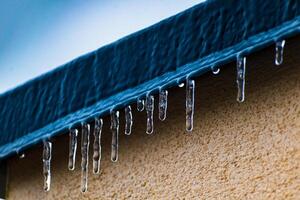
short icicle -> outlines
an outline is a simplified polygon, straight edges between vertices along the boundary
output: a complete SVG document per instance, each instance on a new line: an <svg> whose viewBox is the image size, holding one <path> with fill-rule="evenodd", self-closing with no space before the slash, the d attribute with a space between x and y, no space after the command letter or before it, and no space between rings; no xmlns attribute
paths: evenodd
<svg viewBox="0 0 300 200"><path fill-rule="evenodd" d="M94 133L93 153L93 172L94 174L98 174L100 173L101 157L101 135L103 124L103 120L100 118L95 118L95 122Z"/></svg>
<svg viewBox="0 0 300 200"><path fill-rule="evenodd" d="M88 123L84 122L82 124L82 128L81 147L81 157L82 155L81 168L82 172L81 177L81 192L83 192L83 193L87 191L88 171L88 160L89 148L90 126Z"/></svg>
<svg viewBox="0 0 300 200"><path fill-rule="evenodd" d="M220 67L216 66L212 66L211 69L213 74L215 75L219 74L220 70Z"/></svg>
<svg viewBox="0 0 300 200"><path fill-rule="evenodd" d="M149 94L148 96L147 94L146 101L146 106L147 120L147 124L146 133L148 134L152 134L154 129L153 120L154 103L154 96Z"/></svg>
<svg viewBox="0 0 300 200"><path fill-rule="evenodd" d="M245 98L245 81L246 63L246 57L242 57L238 56L237 59L237 79L236 79L238 91L237 96L237 101L240 102L244 102Z"/></svg>
<svg viewBox="0 0 300 200"><path fill-rule="evenodd" d="M194 106L194 97L195 85L195 81L193 80L187 79L186 82L186 129L189 133L190 132L193 130L193 124Z"/></svg>
<svg viewBox="0 0 300 200"><path fill-rule="evenodd" d="M275 53L275 65L279 66L280 65L283 63L283 55L285 43L285 40L281 40L276 42Z"/></svg>
<svg viewBox="0 0 300 200"><path fill-rule="evenodd" d="M69 152L68 169L70 170L74 170L75 168L76 153L77 149L77 142L78 130L76 129L72 129L72 127L69 131Z"/></svg>
<svg viewBox="0 0 300 200"><path fill-rule="evenodd" d="M159 119L162 121L164 121L166 118L167 107L168 99L167 100L168 96L168 91L163 89L162 88L159 92Z"/></svg>
<svg viewBox="0 0 300 200"><path fill-rule="evenodd" d="M125 133L126 135L130 135L131 134L133 121L132 112L131 106L130 105L126 107L125 108Z"/></svg>
<svg viewBox="0 0 300 200"><path fill-rule="evenodd" d="M138 98L137 101L137 110L140 112L144 110L144 106L145 102L143 99Z"/></svg>
<svg viewBox="0 0 300 200"><path fill-rule="evenodd" d="M113 109L111 112L111 128L112 136L111 153L111 161L113 162L117 162L118 158L118 145L119 127L119 111L115 111Z"/></svg>
<svg viewBox="0 0 300 200"><path fill-rule="evenodd" d="M44 191L48 191L50 190L51 180L51 173L50 169L51 165L52 143L48 140L44 140L43 143L43 166L44 184Z"/></svg>
<svg viewBox="0 0 300 200"><path fill-rule="evenodd" d="M186 85L182 82L183 83L179 83L178 86L179 87L181 88L185 86Z"/></svg>

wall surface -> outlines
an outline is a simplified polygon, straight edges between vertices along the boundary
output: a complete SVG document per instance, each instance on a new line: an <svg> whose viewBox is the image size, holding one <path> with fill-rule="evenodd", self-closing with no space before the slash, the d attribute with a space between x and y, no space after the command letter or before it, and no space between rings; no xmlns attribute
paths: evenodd
<svg viewBox="0 0 300 200"><path fill-rule="evenodd" d="M25 159L11 158L9 164L8 199L159 199L299 199L300 195L300 53L300 37L287 40L283 65L279 67L274 66L274 47L268 48L247 57L246 100L243 104L236 103L235 63L229 64L222 69L219 75L208 74L196 79L196 98L194 130L191 134L185 133L185 93L184 88L174 88L169 90L169 102L168 117L164 123L157 120L157 108L155 114L155 130L153 135L146 135L145 130L146 121L145 113L134 112L134 119L133 132L131 136L125 136L123 132L124 126L124 113L121 111L120 142L119 162L115 163L110 162L110 145L109 118L104 118L102 171L100 175L93 175L90 162L88 192L83 195L80 191L80 154L77 158L76 171L70 172L67 168L68 139L67 135L54 138L53 145L52 180L51 191L47 193L43 192L43 181L41 159L42 147L38 146L26 151Z"/></svg>

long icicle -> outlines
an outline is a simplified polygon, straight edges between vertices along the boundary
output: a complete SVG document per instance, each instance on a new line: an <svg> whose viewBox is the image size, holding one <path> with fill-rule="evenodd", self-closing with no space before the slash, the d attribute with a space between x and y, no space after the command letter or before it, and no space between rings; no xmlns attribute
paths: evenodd
<svg viewBox="0 0 300 200"><path fill-rule="evenodd" d="M111 161L113 162L117 162L118 158L118 145L119 127L119 111L111 111L111 128L112 136L111 153Z"/></svg>
<svg viewBox="0 0 300 200"><path fill-rule="evenodd" d="M162 122L163 121L166 119L167 106L168 102L168 91L163 89L162 88L159 92L159 118Z"/></svg>
<svg viewBox="0 0 300 200"><path fill-rule="evenodd" d="M146 133L148 134L152 134L154 129L153 120L154 103L154 96L152 95L147 95L146 100L146 105L147 121L147 126Z"/></svg>
<svg viewBox="0 0 300 200"><path fill-rule="evenodd" d="M103 124L103 120L98 118L95 118L94 136L93 151L93 172L94 174L98 174L100 173L101 157L101 135Z"/></svg>
<svg viewBox="0 0 300 200"><path fill-rule="evenodd" d="M237 59L237 77L236 79L238 91L237 96L237 101L240 102L244 102L245 98L245 81L246 63L246 57L242 57L238 56Z"/></svg>
<svg viewBox="0 0 300 200"><path fill-rule="evenodd" d="M44 140L43 143L43 166L44 184L44 191L48 191L50 190L51 180L51 167L52 147L52 143L48 140Z"/></svg>
<svg viewBox="0 0 300 200"><path fill-rule="evenodd" d="M190 132L193 130L193 124L194 106L194 98L195 82L196 81L187 79L186 82L186 129L189 133Z"/></svg>
<svg viewBox="0 0 300 200"><path fill-rule="evenodd" d="M276 42L275 53L275 65L279 66L280 65L283 63L283 55L285 43L285 40L281 40Z"/></svg>
<svg viewBox="0 0 300 200"><path fill-rule="evenodd" d="M126 135L130 135L131 134L133 121L132 112L131 106L130 105L126 107L125 108L125 133Z"/></svg>
<svg viewBox="0 0 300 200"><path fill-rule="evenodd" d="M74 170L75 168L76 155L77 147L77 142L78 130L76 129L70 129L69 132L69 154L68 169L70 170Z"/></svg>
<svg viewBox="0 0 300 200"><path fill-rule="evenodd" d="M89 145L90 130L90 126L88 123L84 122L82 124L82 128L81 147L81 156L82 154L81 168L82 172L81 177L81 192L86 192L87 190L88 172L88 163Z"/></svg>

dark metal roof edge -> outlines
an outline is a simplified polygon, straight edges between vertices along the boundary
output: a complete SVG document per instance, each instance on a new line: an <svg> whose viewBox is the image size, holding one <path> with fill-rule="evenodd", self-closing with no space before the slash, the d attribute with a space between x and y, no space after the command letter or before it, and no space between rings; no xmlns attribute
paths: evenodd
<svg viewBox="0 0 300 200"><path fill-rule="evenodd" d="M150 76L138 74L142 77L147 76L141 81L138 76L132 83L126 79L129 74L125 74L126 77L121 77L120 80L124 80L123 84L129 84L124 89L117 86L113 81L111 85L101 82L106 87L110 86L115 92L109 93L98 100L89 104L88 102L89 94L80 98L85 98L84 106L72 112L67 113L62 117L50 122L38 129L21 134L17 134L15 138L11 139L14 135L8 137L8 142L2 143L0 147L0 158L4 158L16 152L22 151L32 145L37 143L46 138L56 135L65 131L69 127L79 122L89 120L96 116L107 114L111 109L120 108L135 101L138 97L145 96L147 93L155 91L162 87L171 87L177 84L188 76L197 76L211 70L211 66L224 64L235 60L237 55L246 55L272 44L277 40L293 36L300 33L300 19L299 15L300 5L297 4L295 15L291 20L284 21L280 24L273 27L245 37L242 33L243 37L239 42L222 49L205 54L189 62L183 62L185 58L183 57L183 61L177 58L176 62L177 66L168 68L164 71L156 72L157 63L153 64L154 59L152 54L147 62L151 65ZM144 30L144 34L142 38L136 38L137 41L129 42L125 39L119 41L115 45L111 45L101 48L95 52L90 53L76 60L66 64L65 66L48 74L39 77L37 82L33 81L24 85L30 85L29 90L40 93L45 92L42 94L36 94L41 96L39 100L45 100L44 93L49 93L49 98L55 98L52 96L56 92L60 92L63 99L59 98L52 101L60 104L63 101L69 101L67 94L63 93L77 86L76 90L77 94L88 87L97 87L84 79L86 70L90 69L86 66L91 66L95 72L99 67L99 52L104 48L109 48L109 51L114 53L105 55L108 59L106 63L113 62L112 68L123 64L122 52L133 51L136 45L146 39L149 44L158 45L157 38L153 39L152 34L158 34L150 28ZM45 88L44 78L49 76L54 77L56 81L66 82L69 76L80 76L75 78L74 84L70 83L52 87L48 84ZM19 89L13 90L0 97L0 105L11 106L14 104L6 104L10 100L14 101L14 95L18 96L18 90L22 90L24 86ZM179 22L174 19L178 17L178 14L159 25L165 27L165 33L170 33L167 22L172 24L170 28L182 25L180 19ZM10 123L22 122L22 119L14 119L14 114L2 112L0 114L1 117L8 117L5 122ZM201 9L209 11L217 5L221 5L220 1L212 1L201 5ZM184 16L192 21L187 21L191 23L196 23L191 16L196 14L192 12L200 8L196 6L190 10L183 12L188 16ZM111 72L104 75L114 79L116 74L120 72L114 68L103 69ZM219 19L214 17L223 15L219 13L222 7L213 13L211 19ZM36 112L45 112L44 107L48 104L43 102ZM9 134L2 131L7 131L2 128L0 140L3 140L3 134ZM154 52L158 50L152 46L147 52ZM128 72L134 72L138 68L128 69ZM202 25L188 24L191 28ZM242 1L239 1L238 6L243 9ZM109 58L114 58L114 56L120 56L115 60L110 61ZM63 111L59 110L50 111L56 114ZM229 32L233 35L236 31L238 35L239 29L234 32ZM60 79L62 72L68 75L63 74L63 79ZM17 102L22 103L28 103L30 107L31 102ZM239 13L239 10L233 10L234 13ZM182 48L190 48L184 44ZM183 38L182 43L186 42L186 38ZM159 51L166 50L164 46L163 50L158 48ZM73 74L74 70L80 74ZM226 37L228 35L224 34L220 36ZM146 65L142 70L148 69ZM67 87L65 91L60 88ZM19 111L28 107L22 107ZM174 35L181 34L183 33L174 33ZM130 45L127 50L126 44ZM184 49L179 51L185 53ZM76 96L71 98L77 100ZM171 35L170 37L175 37L176 41L176 36ZM168 47L171 44L164 44ZM81 78L83 79L83 83L80 82ZM148 29L151 33L146 33ZM130 56L130 52L125 57ZM210 7L211 3L215 6ZM35 88L36 84L40 85ZM58 91L54 90L59 87ZM150 34L149 38L146 34ZM215 36L211 36L211 40ZM223 24L218 25L223 27ZM189 35L184 36L189 38ZM27 98L23 97L20 100ZM23 119L24 120L32 120L30 119ZM35 85L31 87L34 82ZM139 33L134 34L139 35Z"/></svg>

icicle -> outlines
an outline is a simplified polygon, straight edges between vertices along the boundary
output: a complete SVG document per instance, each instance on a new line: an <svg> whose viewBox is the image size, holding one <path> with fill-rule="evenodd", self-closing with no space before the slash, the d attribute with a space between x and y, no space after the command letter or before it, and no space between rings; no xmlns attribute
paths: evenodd
<svg viewBox="0 0 300 200"><path fill-rule="evenodd" d="M146 102L142 99L138 99L137 102L137 110L141 112L142 111L144 110L144 102Z"/></svg>
<svg viewBox="0 0 300 200"><path fill-rule="evenodd" d="M95 118L94 136L93 151L93 173L96 174L100 173L101 154L101 135L103 124L103 120L101 119Z"/></svg>
<svg viewBox="0 0 300 200"><path fill-rule="evenodd" d="M43 166L44 184L44 191L48 191L50 190L51 180L51 173L50 169L51 165L51 161L52 143L50 141L46 140L44 140L43 143Z"/></svg>
<svg viewBox="0 0 300 200"><path fill-rule="evenodd" d="M133 121L132 112L131 106L130 105L126 107L125 108L125 133L126 135L130 135L131 133Z"/></svg>
<svg viewBox="0 0 300 200"><path fill-rule="evenodd" d="M166 90L161 89L159 92L159 118L162 122L163 121L166 119L167 105L168 101L167 103L168 91Z"/></svg>
<svg viewBox="0 0 300 200"><path fill-rule="evenodd" d="M239 102L243 102L245 98L245 80L246 62L246 57L239 57L238 55L237 60L237 81L236 79L238 89L237 100Z"/></svg>
<svg viewBox="0 0 300 200"><path fill-rule="evenodd" d="M194 106L194 96L195 86L195 82L196 81L187 79L186 82L186 129L189 133L190 132L193 130L193 124Z"/></svg>
<svg viewBox="0 0 300 200"><path fill-rule="evenodd" d="M178 87L182 88L183 86L184 88L185 83L184 85L184 82L180 83L179 82Z"/></svg>
<svg viewBox="0 0 300 200"><path fill-rule="evenodd" d="M276 42L276 46L275 51L276 49L275 58L275 64L278 66L282 64L283 62L283 55L285 43L285 40L280 40L282 41L278 41Z"/></svg>
<svg viewBox="0 0 300 200"><path fill-rule="evenodd" d="M74 170L75 168L76 153L77 149L77 142L78 130L76 129L70 129L69 132L69 157L68 166L69 170Z"/></svg>
<svg viewBox="0 0 300 200"><path fill-rule="evenodd" d="M111 111L111 127L110 127L112 132L112 136L111 153L111 160L112 162L116 162L118 159L118 144L119 126L119 111Z"/></svg>
<svg viewBox="0 0 300 200"><path fill-rule="evenodd" d="M90 129L90 125L84 122L82 124L82 128L81 147L81 157L82 155L81 168L82 172L81 177L81 190L82 192L86 192L87 191L88 167L88 163L89 145Z"/></svg>
<svg viewBox="0 0 300 200"><path fill-rule="evenodd" d="M147 120L147 126L146 133L148 134L152 134L153 132L153 119L154 103L154 96L152 95L147 95L146 100L146 104Z"/></svg>
<svg viewBox="0 0 300 200"><path fill-rule="evenodd" d="M219 74L220 70L220 68L216 66L212 66L211 69L213 74L215 75Z"/></svg>

